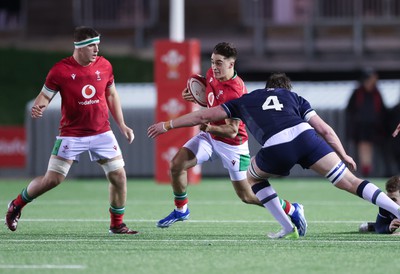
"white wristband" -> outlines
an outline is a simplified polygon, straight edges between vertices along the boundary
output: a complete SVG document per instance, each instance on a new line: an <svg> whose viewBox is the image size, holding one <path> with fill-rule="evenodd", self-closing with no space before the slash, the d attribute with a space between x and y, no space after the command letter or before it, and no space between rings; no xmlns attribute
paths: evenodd
<svg viewBox="0 0 400 274"><path fill-rule="evenodd" d="M173 125L172 118L170 121L170 128L173 129L174 128Z"/></svg>

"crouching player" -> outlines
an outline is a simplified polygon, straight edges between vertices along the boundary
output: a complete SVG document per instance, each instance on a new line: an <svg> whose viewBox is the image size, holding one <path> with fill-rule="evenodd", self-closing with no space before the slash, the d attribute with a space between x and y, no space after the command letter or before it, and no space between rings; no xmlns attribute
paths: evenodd
<svg viewBox="0 0 400 274"><path fill-rule="evenodd" d="M400 226L400 220L396 218L393 214L382 208L379 208L379 212L375 222L366 222L361 224L359 228L359 232L375 232L381 234L393 234ZM400 205L400 176L397 175L390 178L386 183L385 187L387 194L387 196Z"/></svg>

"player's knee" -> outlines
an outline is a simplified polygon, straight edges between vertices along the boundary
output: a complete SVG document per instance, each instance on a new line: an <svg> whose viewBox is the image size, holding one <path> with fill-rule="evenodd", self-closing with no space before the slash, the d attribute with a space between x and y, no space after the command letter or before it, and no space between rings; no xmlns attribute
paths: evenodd
<svg viewBox="0 0 400 274"><path fill-rule="evenodd" d="M259 200L258 200L256 196L250 196L252 197L248 196L250 197L245 197L245 199L242 199L243 202L247 204L259 205L261 204Z"/></svg>
<svg viewBox="0 0 400 274"><path fill-rule="evenodd" d="M243 202L246 204L259 204L259 201L256 196L250 193L244 192L240 192L236 194L238 195L238 196L241 200Z"/></svg>
<svg viewBox="0 0 400 274"><path fill-rule="evenodd" d="M249 197L245 196L239 196L240 199L242 199L240 200L246 204L252 204L251 198L250 200Z"/></svg>
<svg viewBox="0 0 400 274"><path fill-rule="evenodd" d="M48 173L42 178L41 183L41 185L45 187L42 188L46 189L46 191L58 186L64 179L66 177L61 175L60 173L54 173L50 174Z"/></svg>
<svg viewBox="0 0 400 274"><path fill-rule="evenodd" d="M177 175L185 171L185 165L184 161L179 160L179 158L173 158L170 162L170 169L171 175Z"/></svg>
<svg viewBox="0 0 400 274"><path fill-rule="evenodd" d="M124 169L120 169L108 173L107 176L107 178L112 185L118 188L124 188L126 185L127 179L126 174Z"/></svg>
<svg viewBox="0 0 400 274"><path fill-rule="evenodd" d="M197 160L195 156L189 149L185 148L181 148L175 155L170 162L170 171L172 176L178 176L186 172L186 170L193 167L197 164Z"/></svg>

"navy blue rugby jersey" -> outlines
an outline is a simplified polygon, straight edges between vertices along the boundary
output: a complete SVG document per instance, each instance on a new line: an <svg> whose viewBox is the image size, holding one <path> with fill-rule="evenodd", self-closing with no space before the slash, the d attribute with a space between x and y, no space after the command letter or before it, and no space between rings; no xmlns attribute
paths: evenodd
<svg viewBox="0 0 400 274"><path fill-rule="evenodd" d="M258 142L262 145L272 136L283 130L294 126L301 123L306 122L306 115L314 111L308 101L297 94L289 90L278 88L280 89L258 89L237 99L229 101L221 105L227 113L229 118L239 118L245 123L249 130Z"/></svg>

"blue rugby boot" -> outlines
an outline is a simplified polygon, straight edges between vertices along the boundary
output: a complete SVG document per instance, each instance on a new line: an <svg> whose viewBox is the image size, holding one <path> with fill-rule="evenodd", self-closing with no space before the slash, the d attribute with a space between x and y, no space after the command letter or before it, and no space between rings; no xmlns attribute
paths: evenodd
<svg viewBox="0 0 400 274"><path fill-rule="evenodd" d="M166 217L157 222L157 227L163 228L167 228L173 224L178 221L183 221L189 219L190 212L188 207L186 211L186 212L183 213L178 211L175 209Z"/></svg>
<svg viewBox="0 0 400 274"><path fill-rule="evenodd" d="M304 213L304 208L302 204L294 203L291 204L295 207L295 210L292 215L291 217L290 215L291 220L296 227L300 236L305 236L307 232L307 222Z"/></svg>

